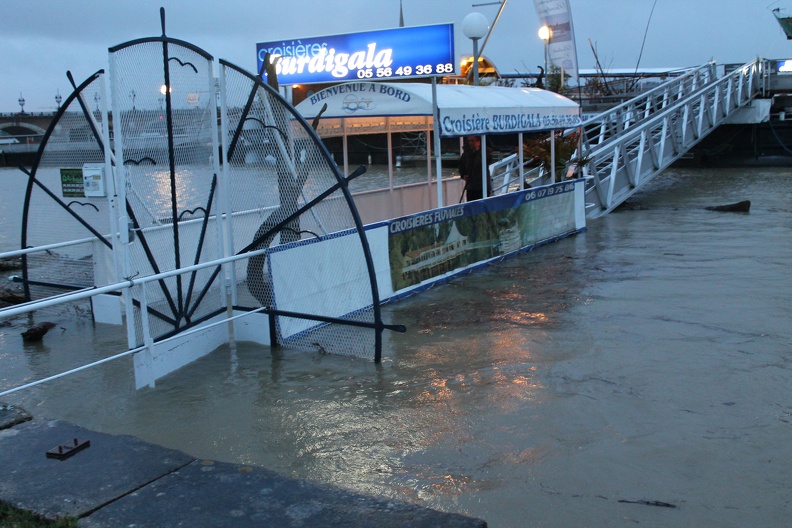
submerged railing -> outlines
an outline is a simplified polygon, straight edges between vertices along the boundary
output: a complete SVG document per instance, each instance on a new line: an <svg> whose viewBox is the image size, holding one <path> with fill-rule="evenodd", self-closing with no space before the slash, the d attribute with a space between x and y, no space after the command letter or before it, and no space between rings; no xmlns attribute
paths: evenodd
<svg viewBox="0 0 792 528"><path fill-rule="evenodd" d="M114 318L113 324L124 325L125 313L133 313L132 323L127 322L128 350L116 351L104 358L35 380L0 392L0 397L92 368L119 359L130 357L134 358L137 387L154 386L159 374L150 371L155 349L175 348L198 333L204 333L210 337L200 336L204 341L213 340L219 345L237 338L249 340L242 327L253 328L272 347L279 346L278 318L312 320L316 325L339 324L370 328L372 324L348 319L295 313L264 306L237 310L163 338L155 338L157 322L151 315L163 301L154 286L161 282L229 266L244 265L251 260L271 253L276 247L264 248L162 272L126 278L121 281L96 285L95 279L108 276L101 273L95 278L93 271L105 258L102 252L109 251L93 237L84 238L1 253L0 260L27 259L27 266L20 267L20 275L11 277L13 281L24 285L31 298L29 302L0 309L0 322L48 308L89 303L92 314L102 311L100 323ZM392 192L411 192L411 196L427 195L425 188L433 189L434 183L423 182L356 193L359 198L380 192L392 199ZM272 207L263 207L257 210L237 211L233 216L271 214ZM245 322L255 316L265 317L264 326L269 326L269 331L261 331L263 321ZM403 331L399 325L383 325L387 329ZM402 210L394 213L399 216L416 212ZM432 200L426 199L424 206L431 207ZM148 231L161 229L155 226L144 229ZM110 241L111 235L105 234L104 238ZM196 220L184 220L185 225ZM40 280L49 276L53 280ZM117 312L117 317L107 312Z"/></svg>
<svg viewBox="0 0 792 528"><path fill-rule="evenodd" d="M101 295L119 295L134 290L142 300L140 315L143 322L142 331L144 336L143 345L111 355L105 358L0 392L0 397L91 368L95 367L114 360L150 351L154 343L149 330L150 326L146 304L146 285L155 282L180 275L186 275L202 269L213 268L220 265L254 257L266 253L267 248L240 255L221 259L175 270L137 278L131 278L105 286L84 288L76 291L32 301L0 310L0 321L27 314L50 307L90 300ZM212 327L227 324L234 320L250 316L266 310L266 306L257 309L183 332L178 335L161 341L163 343L183 338L197 332L203 332ZM47 250L42 247L0 254L0 259L10 258ZM59 247L66 247L82 241L60 243ZM152 387L154 383L152 379L149 383Z"/></svg>
<svg viewBox="0 0 792 528"><path fill-rule="evenodd" d="M127 328L126 350L113 351L103 358L50 375L39 373L43 378L0 391L2 396L129 356L133 361L136 388L155 385L156 380L232 341L248 341L275 348L281 346L311 352L361 356L371 351L372 330L406 331L404 326L371 321L359 315L371 311L370 299L354 294L331 265L340 259L352 274L360 275L366 270L347 257L358 233L346 228L330 233L278 244L167 271L122 277L109 284L101 282L69 293L54 295L0 310L0 321L56 306L76 307L89 300L94 321ZM380 264L377 275L381 296L374 299L377 305L411 295L461 273L578 232L585 228L582 179L514 193L516 200L509 196L491 198L492 210L478 202L425 209L365 225L365 237L376 249L374 259ZM166 300L156 285L190 277L217 269L221 277L209 294L226 298L226 309L181 327L178 332L165 335L155 331ZM234 279L230 272L258 259L267 259L261 281L284 285L274 291L273 302L255 305L247 298L253 295L250 277ZM98 252L84 258L81 246L89 239L96 249L107 250L93 238L57 245L63 256L94 265L105 256ZM415 252L420 249L426 255L440 248L469 248L446 262L414 266ZM297 261L309 263L321 273L320 280L277 281L292 271ZM0 254L1 259L51 252L54 245ZM405 185L410 196L427 195L432 183ZM425 244L419 248L403 247L402 242L418 236ZM299 309L305 305L329 307L325 311ZM384 189L392 199L397 189ZM533 218L547 219L539 225ZM365 199L372 198L372 192L365 192ZM459 185L456 178L447 184ZM478 225L488 226L478 233ZM93 344L86 338L86 349Z"/></svg>

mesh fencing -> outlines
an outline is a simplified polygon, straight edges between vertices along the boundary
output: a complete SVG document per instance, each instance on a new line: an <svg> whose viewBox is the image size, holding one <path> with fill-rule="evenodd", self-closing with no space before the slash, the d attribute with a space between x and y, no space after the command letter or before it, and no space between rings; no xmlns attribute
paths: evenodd
<svg viewBox="0 0 792 528"><path fill-rule="evenodd" d="M365 258L351 209L341 190L336 188L341 177L338 168L307 126L279 96L256 81L254 77L224 62L221 70L226 122L227 181L224 190L232 220L233 252L238 253L248 249L270 248L270 252L237 264L233 271L238 290L237 305L243 308L269 307L276 310L302 313L320 317L372 323L374 319L371 280L366 269L360 268ZM371 357L374 353L374 331L353 326L280 316L277 322L279 342L292 347L315 351ZM286 248L299 258L283 257L273 261ZM347 241L339 245L338 238L343 238Z"/></svg>
<svg viewBox="0 0 792 528"><path fill-rule="evenodd" d="M86 196L82 170L85 163L104 164L104 153L101 139L104 129L104 75L96 74L87 80L65 103L59 116L44 138L36 160L30 172L26 202L23 212L23 231L21 239L23 248L53 245L68 241L85 241L26 255L25 270L30 297L34 299L42 299L74 289L103 284L103 273L95 273L95 266L112 267L111 249L100 240L109 241L111 231L109 205L106 198Z"/></svg>
<svg viewBox="0 0 792 528"><path fill-rule="evenodd" d="M173 41L150 40L111 50L110 61L112 84L116 169L122 173L132 236L128 245L129 264L124 273L130 276L145 276L214 260L223 256L215 190L218 170L214 159L217 145L216 100L212 58L196 49ZM169 278L145 285L150 308L151 334L156 337L169 335L223 309L225 302L221 295L220 281L213 267Z"/></svg>
<svg viewBox="0 0 792 528"><path fill-rule="evenodd" d="M49 245L76 239L77 243L27 257L29 281L58 286L77 287L110 284L126 278L147 276L265 248L267 252L222 267L215 266L159 280L133 290L135 347L144 343L140 305L148 305L149 334L156 340L171 336L227 310L228 290L238 311L264 309L275 317L276 341L290 348L374 358L380 330L373 330L378 314L374 280L350 196L342 190L345 179L313 131L278 94L249 73L221 60L220 77L215 78L213 58L189 44L161 37L133 41L111 49L109 76L100 72L77 88L65 103L33 169L25 219L27 246ZM89 193L83 179L87 163L105 171L101 192ZM110 94L105 92L105 77L110 80ZM42 289L38 297L53 294Z"/></svg>

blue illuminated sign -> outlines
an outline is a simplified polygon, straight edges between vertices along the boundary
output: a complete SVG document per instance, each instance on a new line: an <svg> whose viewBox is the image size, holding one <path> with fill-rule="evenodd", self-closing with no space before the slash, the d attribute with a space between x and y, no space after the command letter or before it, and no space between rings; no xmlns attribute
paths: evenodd
<svg viewBox="0 0 792 528"><path fill-rule="evenodd" d="M437 25L403 28L283 41L257 43L257 65L260 72L266 52L281 57L277 64L278 81L283 84L301 84L335 82L354 80L394 79L438 75L450 75L456 73L454 58L454 24Z"/></svg>

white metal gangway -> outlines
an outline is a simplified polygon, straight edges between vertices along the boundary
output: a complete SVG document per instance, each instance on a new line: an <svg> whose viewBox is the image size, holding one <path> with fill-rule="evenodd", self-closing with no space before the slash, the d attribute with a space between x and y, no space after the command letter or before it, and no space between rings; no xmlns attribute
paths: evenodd
<svg viewBox="0 0 792 528"><path fill-rule="evenodd" d="M582 174L586 181L586 216L593 219L608 213L622 203L642 186L685 154L736 110L744 106L767 89L766 61L758 59L718 77L718 66L713 62L695 68L632 99L586 120L581 128L566 130L566 135L580 132L580 157L577 153L572 157L582 160ZM494 194L500 194L531 186L547 184L575 174L575 167L557 166L554 175L543 166L527 169L534 164L519 152L490 165L491 183Z"/></svg>
<svg viewBox="0 0 792 528"><path fill-rule="evenodd" d="M766 89L766 63L759 59L718 77L716 64L711 62L663 84L658 87L586 121L581 134L582 158L585 162L582 171L586 181L586 214L588 218L595 218L608 213L622 203L646 183L681 157L736 110L744 106Z"/></svg>

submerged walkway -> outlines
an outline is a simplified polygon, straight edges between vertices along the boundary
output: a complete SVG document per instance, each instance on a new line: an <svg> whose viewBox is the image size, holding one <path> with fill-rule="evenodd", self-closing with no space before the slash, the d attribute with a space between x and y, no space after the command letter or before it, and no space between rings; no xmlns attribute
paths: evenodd
<svg viewBox="0 0 792 528"><path fill-rule="evenodd" d="M486 528L486 521L454 514L445 513L402 502L382 500L318 483L288 478L262 468L197 459L182 452L146 443L132 436L115 436L88 430L67 422L33 419L25 410L0 404L0 500L48 519L79 517L79 526L89 528L128 526L165 528L180 526L245 527L249 526L306 527L369 527L376 528L417 527ZM85 445L91 443L64 460L55 458L59 446Z"/></svg>

